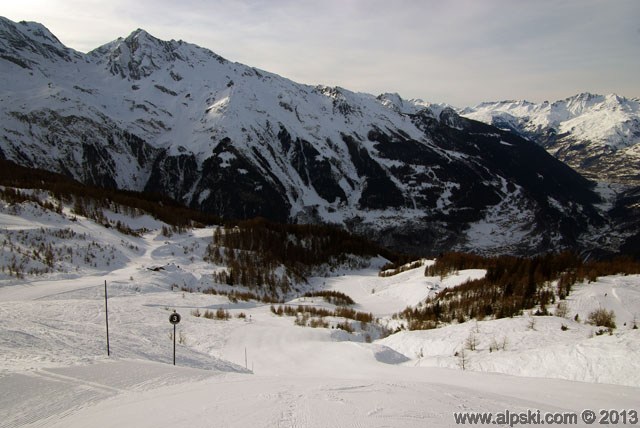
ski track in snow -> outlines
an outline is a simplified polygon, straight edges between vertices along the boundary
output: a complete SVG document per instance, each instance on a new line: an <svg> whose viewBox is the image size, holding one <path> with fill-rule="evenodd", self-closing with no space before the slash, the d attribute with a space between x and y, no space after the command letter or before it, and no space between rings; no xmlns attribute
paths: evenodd
<svg viewBox="0 0 640 428"><path fill-rule="evenodd" d="M52 369L44 369L23 373L13 373L0 378L0 390L12 392L0 398L0 408L8 413L0 423L1 427L36 426L50 426L57 421L86 408L90 407L109 398L133 392L139 392L173 384L201 380L215 373L194 369L169 367L142 361L127 361L105 362L86 366Z"/></svg>
<svg viewBox="0 0 640 428"><path fill-rule="evenodd" d="M223 427L402 427L453 426L453 411L581 411L585 408L638 408L640 377L640 336L630 326L640 307L640 276L615 276L575 287L567 302L569 318L536 317L535 329L528 329L529 317L466 323L429 331L401 332L370 344L361 337L338 330L294 327L292 318L272 315L268 305L252 302L232 304L226 297L183 292L174 287L207 287L214 267L200 261L213 230L196 230L168 238L159 234L157 224L148 219L150 232L141 238L125 238L139 249L129 249L126 263L116 269L83 267L73 278L55 276L24 280L2 280L0 291L0 427L155 427L160 426ZM384 317L420 302L429 294L485 274L474 269L444 278L424 276L424 266L387 278L377 277L377 268L334 272L331 277L311 278L309 288L339 290L356 299L356 309ZM582 320L598 306L615 311L619 327L615 335L587 338L594 328L572 320L576 312ZM470 356L471 371L460 371L454 354L471 330L478 330L479 350ZM122 246L122 235L81 219L71 225L114 245ZM171 365L172 344L168 316L174 308L183 316L176 333L185 341L177 345L177 366ZM209 320L191 315L191 310L226 309L234 316L230 321ZM110 358L105 355L104 280L109 291ZM508 337L508 350L489 353L490 339ZM289 303L327 305L316 298L297 298ZM30 225L8 215L0 220L19 228ZM38 227L60 227L60 220L43 220ZM246 320L235 317L241 311L248 315Z"/></svg>

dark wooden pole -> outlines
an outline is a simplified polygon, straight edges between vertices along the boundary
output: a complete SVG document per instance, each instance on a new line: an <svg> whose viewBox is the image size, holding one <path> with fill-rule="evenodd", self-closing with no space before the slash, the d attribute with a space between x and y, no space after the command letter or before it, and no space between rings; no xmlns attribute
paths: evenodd
<svg viewBox="0 0 640 428"><path fill-rule="evenodd" d="M105 306L105 315L106 331L107 353L108 356L110 356L110 349L109 334L108 313L108 306L107 285L107 281L105 280L104 284Z"/></svg>

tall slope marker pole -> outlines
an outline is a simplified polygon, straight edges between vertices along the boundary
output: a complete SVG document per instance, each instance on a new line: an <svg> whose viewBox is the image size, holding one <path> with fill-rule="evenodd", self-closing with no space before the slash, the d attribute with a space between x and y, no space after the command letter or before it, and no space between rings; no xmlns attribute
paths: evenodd
<svg viewBox="0 0 640 428"><path fill-rule="evenodd" d="M180 314L178 314L175 309L174 312L170 315L169 320L170 322L173 326L173 364L175 367L176 356L175 358L176 350L176 325L180 322L181 318Z"/></svg>
<svg viewBox="0 0 640 428"><path fill-rule="evenodd" d="M105 313L106 331L107 353L108 356L110 356L109 332L108 315L108 305L107 300L108 302L107 289L107 282L105 279L104 284L105 308Z"/></svg>

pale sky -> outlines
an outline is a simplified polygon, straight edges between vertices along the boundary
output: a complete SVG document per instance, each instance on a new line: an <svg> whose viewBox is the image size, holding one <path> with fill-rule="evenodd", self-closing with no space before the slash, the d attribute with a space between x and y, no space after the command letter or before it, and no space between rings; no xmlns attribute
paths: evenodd
<svg viewBox="0 0 640 428"><path fill-rule="evenodd" d="M370 93L397 92L405 99L418 98L431 102L444 102L460 107L475 105L482 101L525 99L538 102L559 100L581 92L640 97L640 0L216 0L0 0L0 15L15 21L34 21L42 23L67 46L84 53L140 28L163 40L180 39L207 48L228 59L275 73L301 83L340 86L351 90Z"/></svg>

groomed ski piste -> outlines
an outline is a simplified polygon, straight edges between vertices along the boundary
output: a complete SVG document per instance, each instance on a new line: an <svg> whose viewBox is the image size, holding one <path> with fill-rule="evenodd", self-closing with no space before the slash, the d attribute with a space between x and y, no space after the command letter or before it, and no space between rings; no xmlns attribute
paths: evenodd
<svg viewBox="0 0 640 428"><path fill-rule="evenodd" d="M0 289L0 427L80 427L402 427L455 426L454 412L581 412L585 409L640 409L640 330L631 328L640 314L640 276L612 276L576 286L567 300L567 317L525 315L506 319L464 322L426 331L400 331L378 340L376 331L360 329L356 322L353 334L333 327L339 320L329 319L329 329L296 326L292 317L274 315L270 303L231 301L227 296L206 294L198 290L229 287L212 283L212 272L222 267L203 261L204 252L213 235L213 228L195 229L167 237L160 232L163 224L147 216L128 217L111 211L107 217L124 220L133 229L146 229L142 237L132 237L70 213L68 207L60 215L26 202L14 208L3 204L0 214L3 266L8 266L22 244L44 241L65 254L55 272L18 278L3 271ZM444 278L424 276L424 265L390 277L377 276L384 259L373 259L367 269L337 269L304 285L304 290L337 290L355 299L354 310L371 313L393 332L398 325L392 314L418 304L433 292L484 275L482 270L462 271ZM592 310L600 308L615 311L617 327L612 334L595 335L597 328L582 322ZM183 317L176 328L176 366L172 365L173 329L168 317L175 310ZM319 298L292 297L287 304L333 307ZM461 370L460 352L471 333L476 339L476 349L465 353L465 370ZM231 317L227 320L208 319L194 314L225 309ZM107 281L110 351L107 357L104 288ZM38 266L22 265L25 272Z"/></svg>

